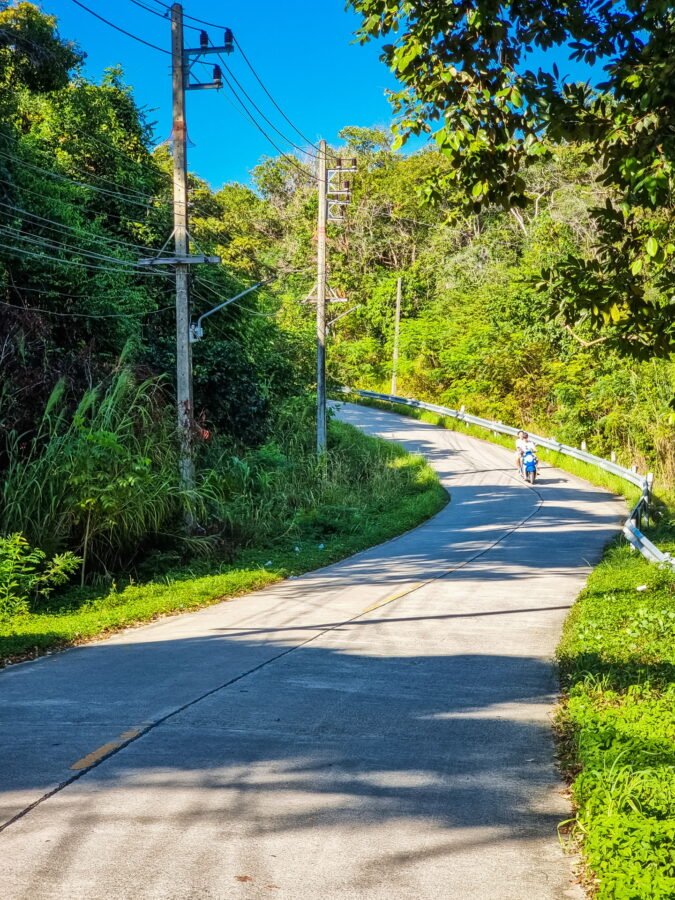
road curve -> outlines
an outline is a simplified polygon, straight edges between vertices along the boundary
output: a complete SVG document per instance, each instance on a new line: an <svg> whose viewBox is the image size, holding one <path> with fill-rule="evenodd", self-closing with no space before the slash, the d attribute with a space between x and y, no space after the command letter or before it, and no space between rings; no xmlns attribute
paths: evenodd
<svg viewBox="0 0 675 900"><path fill-rule="evenodd" d="M0 672L0 856L0 882L5 900L52 898L388 898L478 898L482 900L548 900L581 896L571 879L571 864L559 850L555 825L569 813L553 763L550 714L556 696L552 657L564 617L603 546L618 529L624 504L579 479L546 467L535 491L514 478L512 454L496 446L388 413L344 404L340 418L426 455L453 497L450 505L415 531L330 567L218 606L132 629L108 639Z"/></svg>

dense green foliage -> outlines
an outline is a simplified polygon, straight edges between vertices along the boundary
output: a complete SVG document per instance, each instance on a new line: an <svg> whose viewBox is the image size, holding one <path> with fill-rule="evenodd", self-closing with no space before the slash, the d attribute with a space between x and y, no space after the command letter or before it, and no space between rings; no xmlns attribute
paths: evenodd
<svg viewBox="0 0 675 900"><path fill-rule="evenodd" d="M301 409L289 410L275 431L277 439L243 455L223 460L217 468L224 500L219 518L228 522L226 547L221 544L218 565L209 557L180 566L181 555L172 547L144 559L134 572L139 581L126 579L101 588L76 589L50 598L41 597L32 603L30 615L18 609L14 615L0 617L0 660L40 652L173 612L192 609L249 591L336 560L401 533L437 512L449 499L434 473L421 458L409 455L397 445L376 440L338 422L330 422L328 457L321 463L315 457L311 418ZM3 586L3 546L0 542L0 604Z"/></svg>
<svg viewBox="0 0 675 900"><path fill-rule="evenodd" d="M622 355L614 344L612 324L599 333L587 323L573 329L559 312L554 290L547 286L542 273L572 255L579 259L592 258L595 226L591 209L607 196L596 167L587 164L584 147L560 147L525 173L528 189L537 201L527 210L502 211L489 205L479 213L466 214L455 191L445 195L443 203L430 208L423 193L427 179L448 171L451 165L441 152L432 149L405 158L393 152L386 134L376 129L344 129L346 152L357 155L359 171L353 178L353 200L346 213L346 224L330 228L331 285L356 308L334 324L328 356L334 382L389 391L393 337L396 278L403 277L403 306L398 374L398 392L532 428L607 456L614 452L622 462L655 469L662 481L675 479L675 366L670 359L637 360ZM314 196L284 160L268 160L253 172L264 203L253 195L241 212L240 229L269 233L267 255L288 270L306 268L313 258ZM283 307L280 320L300 333L311 333L313 307L298 305L298 295L311 289L312 277L293 274L282 281ZM335 317L346 310L338 305L329 311Z"/></svg>
<svg viewBox="0 0 675 900"><path fill-rule="evenodd" d="M594 573L567 621L559 653L562 682L566 693L559 719L564 766L573 781L573 798L578 811L574 832L593 873L599 899L620 900L639 898L665 900L675 894L675 576L631 554L626 547L612 549ZM658 537L663 545L675 550L674 531L663 527Z"/></svg>
<svg viewBox="0 0 675 900"><path fill-rule="evenodd" d="M55 21L24 2L0 12L0 97L4 114L0 134L0 271L3 379L0 394L2 428L31 433L35 427L35 414L47 401L56 383L61 379L70 405L78 403L87 389L113 373L124 350L130 365L143 376L172 372L174 363L172 272L135 268L136 259L156 254L172 232L170 158L165 148L151 152L151 128L118 70L110 70L99 86L78 75L79 51L57 37ZM194 347L196 412L201 425L247 442L265 437L271 403L299 390L307 370L304 348L295 338L281 332L271 317L255 314L255 298L240 307L232 307L209 323L208 341ZM241 290L247 280L262 273L255 246L229 237L237 189L215 192L193 176L191 233L207 252L221 252L230 265L196 275L193 292L196 314Z"/></svg>
<svg viewBox="0 0 675 900"><path fill-rule="evenodd" d="M590 0L550 3L543 0L477 0L467 3L421 3L408 0L352 0L351 5L363 15L362 40L392 36L393 43L383 46L383 57L403 86L391 96L398 116L399 142L411 134L431 133L451 166L429 179L426 190L431 200L455 187L467 208L480 209L493 202L506 209L530 209L537 200L526 175L527 168L551 154L551 142L585 142L587 159L600 164L600 181L609 192L594 210L593 254L585 258L572 254L558 261L548 278L551 295L568 325L587 320L597 326L610 322L613 343L637 356L671 352L675 346L674 308L675 270L675 220L673 207L675 28L675 13L669 0L626 0L620 3ZM554 50L592 68L588 83L576 83L544 54L545 65L536 66L534 53Z"/></svg>
<svg viewBox="0 0 675 900"><path fill-rule="evenodd" d="M51 555L75 552L82 558L81 577L111 577L155 551L185 554L218 550L233 529L228 474L239 456L268 439L284 405L307 391L311 364L305 337L280 328L274 317L276 302L269 293L256 294L209 320L206 339L194 347L196 441L200 465L195 492L187 497L178 490L173 387L175 364L174 294L171 271L135 267L138 258L155 255L168 239L172 229L171 160L166 148L151 149L151 128L118 70L110 70L99 85L81 76L82 51L58 35L55 20L28 3L0 4L0 315L0 534L22 533L36 550ZM191 290L195 316L270 273L254 237L232 233L244 189L234 185L217 192L191 175L191 233L206 252L220 253L228 264L195 274ZM198 535L184 535L181 514L187 505L200 524Z"/></svg>

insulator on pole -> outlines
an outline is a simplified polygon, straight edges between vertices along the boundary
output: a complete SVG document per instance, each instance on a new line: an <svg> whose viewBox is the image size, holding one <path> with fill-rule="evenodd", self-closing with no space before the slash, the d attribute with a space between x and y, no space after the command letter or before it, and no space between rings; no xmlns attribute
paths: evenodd
<svg viewBox="0 0 675 900"><path fill-rule="evenodd" d="M219 65L215 65L213 69L213 81L217 88L222 88L222 73L221 69Z"/></svg>
<svg viewBox="0 0 675 900"><path fill-rule="evenodd" d="M224 32L224 49L227 54L232 53L234 49L234 38L232 30L230 28L226 28Z"/></svg>
<svg viewBox="0 0 675 900"><path fill-rule="evenodd" d="M209 45L209 40L207 32L201 29L200 34L200 48L207 48Z"/></svg>

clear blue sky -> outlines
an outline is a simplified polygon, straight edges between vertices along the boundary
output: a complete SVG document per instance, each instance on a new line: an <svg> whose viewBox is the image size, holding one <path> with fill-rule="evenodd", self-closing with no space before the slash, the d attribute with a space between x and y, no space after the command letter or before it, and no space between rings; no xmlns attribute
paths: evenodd
<svg viewBox="0 0 675 900"><path fill-rule="evenodd" d="M237 5L210 0L185 0L184 13L231 27L253 65L283 110L305 135L315 142L320 136L332 141L344 125L389 125L392 115L383 91L396 86L374 45L359 46L352 42L359 18L344 10L344 0L241 0ZM171 91L169 58L111 29L69 0L42 0L42 9L58 17L61 36L78 42L87 53L85 75L98 81L106 68L120 63L140 105L149 109L158 142L170 136ZM189 148L189 168L216 187L230 180L248 181L248 171L265 155L277 155L276 151L231 104L226 87L221 91L196 91L187 93L189 137L194 145ZM109 20L159 46L170 48L170 24L127 1L82 0L85 4ZM275 110L236 51L228 58L228 64L258 105L282 132L302 146L303 142ZM264 123L266 129L284 151L292 149ZM198 46L198 33L186 30L186 41ZM211 27L208 31L214 43L222 43L222 34ZM146 6L162 10L153 0L141 0Z"/></svg>
<svg viewBox="0 0 675 900"><path fill-rule="evenodd" d="M396 89L396 82L380 59L377 44L360 45L353 42L360 18L345 9L345 0L243 0L230 4L207 0L184 0L185 14L229 26L275 99L294 124L314 143L321 137L334 142L340 129L347 125L389 127L393 116L384 89ZM42 0L42 9L57 16L62 37L75 40L88 55L84 74L98 81L107 67L121 64L139 105L148 109L158 143L170 137L171 90L169 57L145 46L107 26L70 0ZM228 181L248 181L251 168L265 155L277 155L277 150L249 123L225 87L220 91L196 91L187 93L190 169L217 187ZM170 21L143 10L129 0L82 0L86 5L110 21L160 47L170 48ZM280 116L256 82L236 49L227 63L259 107L281 132L303 147L305 143ZM565 74L578 79L600 74L578 64L570 64L567 51L556 47L547 53L533 52L529 64L549 68L554 59ZM293 152L288 143L263 122L262 126L284 152ZM199 33L186 29L186 45L198 46ZM213 43L222 43L222 33L217 28L208 28ZM157 0L139 0L146 6L164 13Z"/></svg>

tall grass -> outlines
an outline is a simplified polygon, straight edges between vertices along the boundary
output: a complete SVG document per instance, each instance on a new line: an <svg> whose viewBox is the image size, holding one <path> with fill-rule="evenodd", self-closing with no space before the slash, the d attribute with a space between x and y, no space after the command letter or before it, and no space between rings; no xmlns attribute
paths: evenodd
<svg viewBox="0 0 675 900"><path fill-rule="evenodd" d="M32 543L51 555L69 548L83 557L83 577L88 565L105 569L118 565L134 554L146 535L160 533L180 509L180 496L175 475L177 464L173 435L161 401L161 383L154 379L137 384L129 370L121 369L106 388L98 387L88 390L74 409L69 407L62 382L54 388L34 434L29 437L10 432L5 446L7 463L0 489L0 532L22 532Z"/></svg>
<svg viewBox="0 0 675 900"><path fill-rule="evenodd" d="M128 565L112 583L76 588L52 597L27 614L0 619L0 659L25 657L162 615L209 604L327 564L406 531L440 510L448 498L434 473L421 457L412 456L395 444L371 438L340 422L330 422L326 465L318 465L314 452L313 407L305 401L294 401L279 411L274 427L274 441L244 453L219 443L201 449L198 513L212 554L196 559L193 545L183 539L178 553L170 544L149 555L133 571Z"/></svg>
<svg viewBox="0 0 675 900"><path fill-rule="evenodd" d="M188 494L181 491L178 480L177 444L172 414L159 379L137 383L130 371L121 367L107 385L90 389L74 407L61 383L56 386L31 437L10 433L5 446L6 466L0 490L0 534L20 533L49 556L71 550L82 558L81 584L96 578L146 577L206 555L229 561L242 549L325 542L330 536L367 532L374 517L387 512L392 503L392 466L401 468L395 479L402 497L430 488L418 481L428 477L424 466L410 466L409 457L382 443L369 443L362 434L331 422L328 456L319 463L314 450L314 405L311 398L293 398L274 412L270 440L256 448L239 448L230 439L216 438L198 448L196 487ZM182 523L186 504L198 526L193 534L185 534Z"/></svg>

